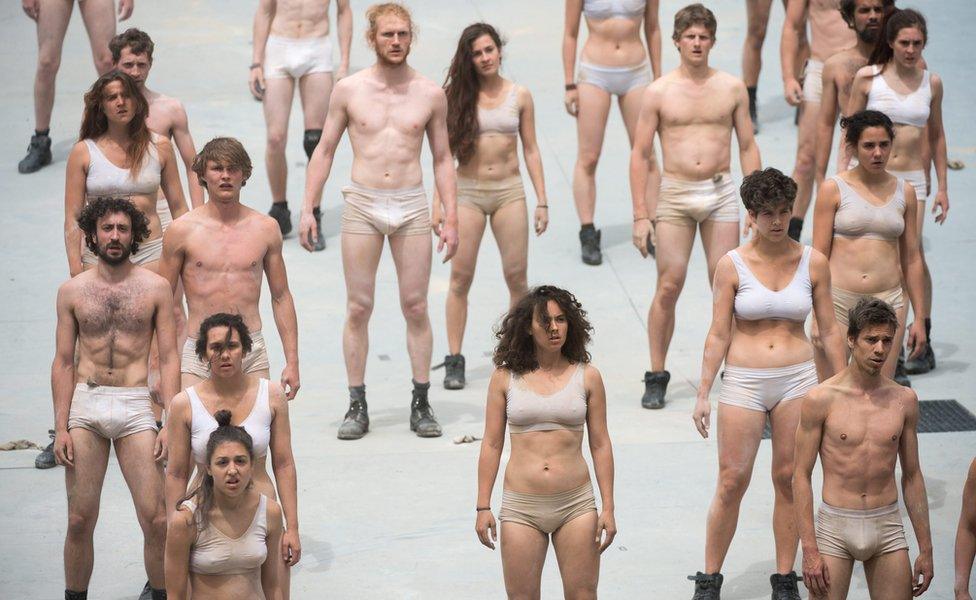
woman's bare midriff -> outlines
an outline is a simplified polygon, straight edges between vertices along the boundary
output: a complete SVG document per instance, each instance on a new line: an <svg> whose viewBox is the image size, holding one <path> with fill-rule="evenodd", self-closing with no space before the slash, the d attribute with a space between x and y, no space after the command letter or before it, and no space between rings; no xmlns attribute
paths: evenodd
<svg viewBox="0 0 976 600"><path fill-rule="evenodd" d="M480 181L498 181L519 175L519 165L517 149L517 136L489 133L478 136L475 145L475 152L468 162L458 167L457 176Z"/></svg>
<svg viewBox="0 0 976 600"><path fill-rule="evenodd" d="M212 575L192 573L190 578L191 588L191 600L265 600L261 579L260 567L252 572L244 574L226 575Z"/></svg>
<svg viewBox="0 0 976 600"><path fill-rule="evenodd" d="M583 432L564 430L551 430L512 434L510 458L505 472L504 485L505 489L520 493L535 494L553 494L577 488L589 481L589 471L581 451L583 436Z"/></svg>
<svg viewBox="0 0 976 600"><path fill-rule="evenodd" d="M642 19L615 18L600 20L587 19L588 35L581 54L581 60L595 65L611 67L625 67L638 65L647 60L647 51L640 37L640 31Z"/></svg>
<svg viewBox="0 0 976 600"><path fill-rule="evenodd" d="M726 357L726 364L730 366L759 369L783 367L803 363L813 358L813 350L804 330L804 323L784 320L772 320L748 321L736 319L730 344Z"/></svg>
<svg viewBox="0 0 976 600"><path fill-rule="evenodd" d="M896 134L893 142L890 156L887 165L887 169L897 171L909 171L925 169L921 150L925 142L924 135L925 129L909 125L895 125Z"/></svg>
<svg viewBox="0 0 976 600"><path fill-rule="evenodd" d="M864 238L850 239L834 236L830 256L831 281L834 287L856 293L869 294L885 291L902 285L902 273L897 241L890 241Z"/></svg>

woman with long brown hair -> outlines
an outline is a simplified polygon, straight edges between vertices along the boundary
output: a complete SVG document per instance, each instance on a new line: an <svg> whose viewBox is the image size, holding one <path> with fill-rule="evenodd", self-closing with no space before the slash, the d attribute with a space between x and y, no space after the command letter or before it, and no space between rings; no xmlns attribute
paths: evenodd
<svg viewBox="0 0 976 600"><path fill-rule="evenodd" d="M546 230L549 218L542 162L536 139L533 99L528 90L500 76L503 40L493 26L475 22L462 32L445 84L448 107L447 122L451 149L457 161L458 191L459 248L452 261L450 287L446 303L447 334L450 354L445 357L445 389L462 389L465 384L465 360L461 353L468 308L468 294L473 278L480 245L488 221L501 253L503 272L513 306L527 291L528 224L524 189L520 173L517 145L521 138L524 160L537 197L533 228L538 236ZM434 201L434 231L441 225L439 200Z"/></svg>
<svg viewBox="0 0 976 600"><path fill-rule="evenodd" d="M570 292L553 286L540 286L528 292L507 314L496 334L499 340L494 353L495 370L489 384L483 441L479 459L476 530L481 543L494 550L498 531L491 509L491 497L503 449L506 423L511 431L511 451L504 477L504 486L499 519L501 523L501 551L505 585L509 598L539 598L544 561L551 538L559 564L565 598L596 598L601 553L612 543L616 533L613 493L614 471L612 449L606 421L606 395L600 372L591 365L588 349L591 329L585 310ZM585 424L603 511L597 511L590 475L582 450Z"/></svg>
<svg viewBox="0 0 976 600"><path fill-rule="evenodd" d="M81 231L77 227L77 218L88 198L103 196L125 197L131 200L149 221L150 235L138 252L131 257L132 262L154 270L161 254L162 240L160 220L156 210L158 189L162 187L174 219L188 211L180 180L174 152L169 140L150 132L146 124L149 106L133 79L120 71L114 70L97 79L84 97L85 108L78 141L72 149L68 159L65 186L65 242L70 274L73 276L95 264L95 255L83 247Z"/></svg>

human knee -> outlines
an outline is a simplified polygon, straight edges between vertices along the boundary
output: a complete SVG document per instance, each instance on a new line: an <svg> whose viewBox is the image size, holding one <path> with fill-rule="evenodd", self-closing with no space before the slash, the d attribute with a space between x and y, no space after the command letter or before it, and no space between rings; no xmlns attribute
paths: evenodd
<svg viewBox="0 0 976 600"><path fill-rule="evenodd" d="M99 73L105 73L109 71L113 68L113 58L111 52L106 48L103 50L99 50L95 55L93 60L96 68Z"/></svg>
<svg viewBox="0 0 976 600"><path fill-rule="evenodd" d="M427 298L421 295L412 295L402 300L401 305L402 311L404 316L408 322L415 323L425 321L428 317L428 307Z"/></svg>
<svg viewBox="0 0 976 600"><path fill-rule="evenodd" d="M504 278L509 289L513 295L523 295L527 290L527 269L523 264L515 267L505 268L503 271Z"/></svg>
<svg viewBox="0 0 976 600"><path fill-rule="evenodd" d="M600 151L591 151L581 150L578 155L577 164L583 171L589 175L595 174L600 156Z"/></svg>
<svg viewBox="0 0 976 600"><path fill-rule="evenodd" d="M61 59L59 54L49 52L45 52L40 54L38 58L37 71L38 77L42 79L51 79L55 78L59 70Z"/></svg>
<svg viewBox="0 0 976 600"><path fill-rule="evenodd" d="M321 138L322 129L308 129L304 131L303 145L306 156L310 159Z"/></svg>
<svg viewBox="0 0 976 600"><path fill-rule="evenodd" d="M683 286L683 277L670 276L666 276L661 278L658 284L655 296L655 300L664 305L673 307L677 301Z"/></svg>
<svg viewBox="0 0 976 600"><path fill-rule="evenodd" d="M267 135L267 151L275 153L284 153L287 141L287 131L282 129L269 129Z"/></svg>
<svg viewBox="0 0 976 600"><path fill-rule="evenodd" d="M794 168L794 179L799 180L805 180L812 179L814 174L815 160L813 154L812 147L808 148L802 145L796 157Z"/></svg>
<svg viewBox="0 0 976 600"><path fill-rule="evenodd" d="M347 319L350 324L354 325L364 325L368 322L372 312L373 307L373 303L371 299L361 298L354 299L350 298L347 303Z"/></svg>
<svg viewBox="0 0 976 600"><path fill-rule="evenodd" d="M723 504L728 505L738 504L741 500L748 486L751 474L747 469L739 468L726 468L721 471L718 484L717 495L718 500Z"/></svg>
<svg viewBox="0 0 976 600"><path fill-rule="evenodd" d="M792 490L793 472L791 466L787 466L774 468L772 475L773 486L776 493L785 498L787 501L792 502L793 497Z"/></svg>
<svg viewBox="0 0 976 600"><path fill-rule="evenodd" d="M767 21L763 19L755 19L748 24L746 42L751 48L758 51L762 49L767 31Z"/></svg>
<svg viewBox="0 0 976 600"><path fill-rule="evenodd" d="M536 587L524 588L513 590L507 590L507 596L508 600L535 600L540 597L540 589L537 585Z"/></svg>
<svg viewBox="0 0 976 600"><path fill-rule="evenodd" d="M572 589L567 589L565 593L565 598L568 600L595 600L597 597L597 587L595 582L591 583L581 584L574 585Z"/></svg>
<svg viewBox="0 0 976 600"><path fill-rule="evenodd" d="M97 514L90 514L74 511L69 511L68 518L68 527L67 529L69 537L90 537L92 536L97 518Z"/></svg>
<svg viewBox="0 0 976 600"><path fill-rule="evenodd" d="M473 271L466 269L459 269L455 268L451 273L450 280L450 285L449 289L451 294L455 296L467 297L469 291L473 281Z"/></svg>

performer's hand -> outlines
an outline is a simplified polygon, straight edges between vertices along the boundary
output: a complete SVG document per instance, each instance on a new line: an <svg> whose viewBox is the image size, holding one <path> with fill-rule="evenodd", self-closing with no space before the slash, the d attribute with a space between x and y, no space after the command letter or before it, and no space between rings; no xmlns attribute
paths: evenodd
<svg viewBox="0 0 976 600"><path fill-rule="evenodd" d="M303 210L301 214L299 225L299 239L300 245L308 251L312 252L320 234L312 212L307 213Z"/></svg>
<svg viewBox="0 0 976 600"><path fill-rule="evenodd" d="M784 82L784 96L787 102L792 106L799 106L802 102L803 98L802 87L799 81L794 78L792 78Z"/></svg>
<svg viewBox="0 0 976 600"><path fill-rule="evenodd" d="M634 221L632 235L632 241L634 245L638 250L642 257L646 258L649 254L648 245L648 239L652 234L653 230L653 226L651 222L648 218L642 218Z"/></svg>
<svg viewBox="0 0 976 600"><path fill-rule="evenodd" d="M286 528L281 537L281 547L282 557L286 565L290 567L294 566L300 561L302 551L298 529Z"/></svg>
<svg viewBox="0 0 976 600"><path fill-rule="evenodd" d="M444 257L442 262L446 263L454 256L458 248L459 240L456 221L455 223L445 222L441 228L437 249L438 253L445 249Z"/></svg>
<svg viewBox="0 0 976 600"><path fill-rule="evenodd" d="M164 425L160 431L158 432L154 447L154 460L157 462L162 462L168 457L168 427Z"/></svg>
<svg viewBox="0 0 976 600"><path fill-rule="evenodd" d="M295 398L300 387L299 371L297 366L287 363L282 372L280 382L282 388L285 392L286 398L289 401Z"/></svg>
<svg viewBox="0 0 976 600"><path fill-rule="evenodd" d="M612 543L617 532L613 511L604 510L599 516L596 531L595 543L600 544L599 552L601 553L607 549ZM604 539L601 544L601 534Z"/></svg>
<svg viewBox="0 0 976 600"><path fill-rule="evenodd" d="M438 202L434 202L432 207L431 222L431 226L434 236L440 237L444 222L443 212L441 204Z"/></svg>
<svg viewBox="0 0 976 600"><path fill-rule="evenodd" d="M534 221L534 229L537 236L540 235L546 231L549 223L549 211L548 204L537 205L535 210Z"/></svg>
<svg viewBox="0 0 976 600"><path fill-rule="evenodd" d="M266 88L266 84L262 66L257 66L249 70L249 88L252 95L257 101L262 101L263 99Z"/></svg>
<svg viewBox="0 0 976 600"><path fill-rule="evenodd" d="M119 21L123 21L128 19L132 15L134 8L134 0L120 0L118 10Z"/></svg>
<svg viewBox="0 0 976 600"><path fill-rule="evenodd" d="M68 430L56 431L54 446L54 452L57 464L68 467L74 467L73 460L74 456L73 451L73 443Z"/></svg>
<svg viewBox="0 0 976 600"><path fill-rule="evenodd" d="M944 224L949 208L949 202L946 192L937 192L932 204L931 212L936 215L935 218L935 222L940 225Z"/></svg>
<svg viewBox="0 0 976 600"><path fill-rule="evenodd" d="M911 350L909 358L914 359L921 355L925 348L927 343L927 339L925 331L924 324L921 320L916 319L909 328L907 345Z"/></svg>
<svg viewBox="0 0 976 600"><path fill-rule="evenodd" d="M933 561L933 557L931 551L925 552L919 554L915 561L913 573L913 596L917 597L923 594L928 588L934 576Z"/></svg>
<svg viewBox="0 0 976 600"><path fill-rule="evenodd" d="M494 551L497 540L497 533L496 522L490 510L477 511L476 528L476 532L481 543Z"/></svg>
<svg viewBox="0 0 976 600"><path fill-rule="evenodd" d="M574 117L578 117L579 94L578 89L574 89L565 91L564 104L567 113Z"/></svg>
<svg viewBox="0 0 976 600"><path fill-rule="evenodd" d="M818 550L808 551L804 550L802 561L803 578L805 586L810 590L811 596L815 596L821 597L826 596L830 583L830 577L827 566Z"/></svg>
<svg viewBox="0 0 976 600"><path fill-rule="evenodd" d="M22 0L22 8L26 15L33 20L36 21L38 20L40 11L40 0Z"/></svg>
<svg viewBox="0 0 976 600"><path fill-rule="evenodd" d="M695 426L699 433L703 438L707 439L710 426L710 417L711 407L709 399L707 397L703 398L698 398L696 402L692 417Z"/></svg>

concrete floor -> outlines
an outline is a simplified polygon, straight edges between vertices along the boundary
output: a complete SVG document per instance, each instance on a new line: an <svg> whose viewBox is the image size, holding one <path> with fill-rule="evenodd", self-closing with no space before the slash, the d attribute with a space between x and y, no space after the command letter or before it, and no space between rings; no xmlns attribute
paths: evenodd
<svg viewBox="0 0 976 600"><path fill-rule="evenodd" d="M502 598L500 557L483 549L473 533L477 444L452 445L454 435L481 433L484 395L490 371L491 325L507 306L496 247L486 239L472 296L466 345L468 389L449 393L435 385L431 397L446 434L439 440L419 440L407 428L410 376L391 260L385 256L379 272L367 377L373 430L363 441L341 444L334 435L347 401L339 340L345 305L338 247L339 188L347 182L351 155L344 140L326 190L325 217L329 248L323 254L306 254L293 238L286 240L285 255L300 320L302 391L291 407L300 485L300 515L304 557L292 578L293 598ZM706 513L716 474L715 441L701 441L689 422L710 306L702 252L695 249L668 364L673 375L668 408L653 413L640 409L641 377L647 366L645 317L654 289L655 269L631 247L626 136L618 113L612 114L598 177L598 224L603 230L605 265L595 268L580 265L570 182L576 147L574 122L563 112L560 52L562 4L556 0L410 1L420 31L409 61L422 73L441 82L463 25L486 19L507 35L505 73L533 91L552 210L551 230L531 243L530 283L558 283L577 292L597 329L591 352L607 383L610 429L615 446L618 538L604 556L600 592L606 598L688 598L692 588L684 576L701 568ZM55 290L67 274L62 243L64 163L80 122L81 96L94 79L87 42L77 13L67 34L54 117L55 164L30 177L15 173L32 127L32 77L36 59L34 27L14 1L0 4L0 58L9 82L0 92L0 126L13 135L0 150L4 212L0 349L5 359L0 395L0 441L27 437L41 443L52 420L48 373L53 347ZM976 351L976 335L962 308L975 305L976 288L966 273L976 237L968 226L976 212L966 193L976 185L976 126L967 116L976 86L965 74L975 46L961 24L976 20L976 5L967 0L915 1L928 17L931 41L925 57L946 82L945 114L950 155L969 164L967 170L950 172L951 217L945 227L926 226L926 244L936 286L934 335L940 370L914 380L921 399L955 398L976 413L970 356ZM270 203L263 163L264 132L261 108L247 93L253 0L139 0L129 24L146 29L158 46L150 86L184 101L198 147L215 135L234 135L248 147L256 167L243 199L262 211ZM34 451L0 452L0 494L9 501L0 518L0 598L56 598L63 589L61 551L66 522L63 470L33 470ZM976 447L973 433L923 434L919 446L930 498L936 577L927 598L951 599L953 542L965 473ZM129 497L113 459L102 494L102 518L95 535L96 559L91 598L132 598L142 586L141 539ZM725 599L768 598L768 576L772 569L770 448L764 441L726 566ZM791 171L795 144L792 113L781 97L777 48L783 8L775 1L760 89L763 163ZM710 2L720 22L713 65L737 74L746 18L741 2ZM442 313L450 269L435 265L429 294L437 357L447 352ZM296 210L303 186L300 112L296 103L291 125L289 196ZM365 68L373 59L362 39L365 0L352 0L355 22L352 68ZM679 1L661 1L665 69L674 68L678 57L667 40ZM551 554L544 575L543 598L562 597L557 568ZM274 368L283 366L279 342L268 335ZM862 575L857 574L850 597L868 598Z"/></svg>

